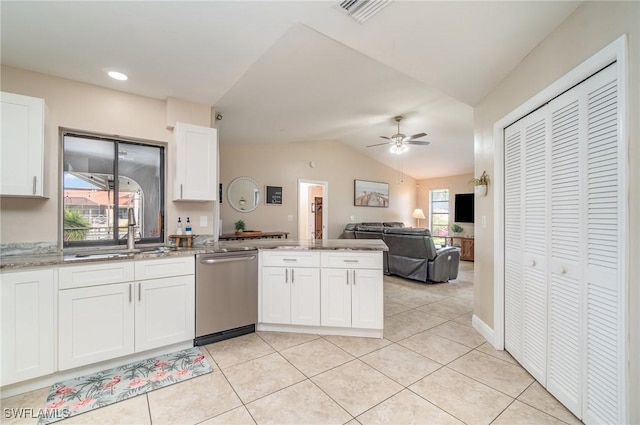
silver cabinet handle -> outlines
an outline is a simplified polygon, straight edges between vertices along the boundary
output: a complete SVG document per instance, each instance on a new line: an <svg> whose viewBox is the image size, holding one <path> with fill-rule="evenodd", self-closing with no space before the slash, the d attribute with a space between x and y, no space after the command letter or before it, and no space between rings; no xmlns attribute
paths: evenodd
<svg viewBox="0 0 640 425"><path fill-rule="evenodd" d="M133 302L132 301L132 284L129 284L129 303Z"/></svg>
<svg viewBox="0 0 640 425"><path fill-rule="evenodd" d="M138 283L138 300L140 303L141 299L141 283Z"/></svg>
<svg viewBox="0 0 640 425"><path fill-rule="evenodd" d="M295 283L294 280L294 269L292 269L291 272L291 282L292 284Z"/></svg>
<svg viewBox="0 0 640 425"><path fill-rule="evenodd" d="M33 179L33 195L37 194L36 193L37 185L37 176L34 176Z"/></svg>
<svg viewBox="0 0 640 425"><path fill-rule="evenodd" d="M355 259L346 259L344 260L343 261L343 262L348 263L359 263L359 260Z"/></svg>
<svg viewBox="0 0 640 425"><path fill-rule="evenodd" d="M356 283L356 271L354 268L353 273L353 284L355 287Z"/></svg>
<svg viewBox="0 0 640 425"><path fill-rule="evenodd" d="M288 258L284 258L283 261L288 262L297 262L297 259L293 258L294 259Z"/></svg>
<svg viewBox="0 0 640 425"><path fill-rule="evenodd" d="M183 199L183 184L180 184L180 199Z"/></svg>
<svg viewBox="0 0 640 425"><path fill-rule="evenodd" d="M346 285L349 285L349 270L346 270Z"/></svg>
<svg viewBox="0 0 640 425"><path fill-rule="evenodd" d="M289 269L285 269L285 283L288 283L288 277Z"/></svg>

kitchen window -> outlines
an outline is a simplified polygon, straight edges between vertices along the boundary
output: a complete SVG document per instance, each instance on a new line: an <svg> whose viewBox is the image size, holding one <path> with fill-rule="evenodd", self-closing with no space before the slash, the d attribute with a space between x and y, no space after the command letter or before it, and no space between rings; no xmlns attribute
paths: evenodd
<svg viewBox="0 0 640 425"><path fill-rule="evenodd" d="M164 242L164 147L114 138L72 133L63 133L63 171L62 178L63 230L64 246L115 245L126 245L128 226L128 209L133 209L136 220L135 236L137 240L143 243Z"/></svg>

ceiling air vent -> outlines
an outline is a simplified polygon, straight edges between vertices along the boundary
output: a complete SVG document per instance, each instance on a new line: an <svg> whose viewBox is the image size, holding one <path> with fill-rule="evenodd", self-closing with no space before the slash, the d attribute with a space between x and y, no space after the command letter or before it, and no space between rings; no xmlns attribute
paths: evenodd
<svg viewBox="0 0 640 425"><path fill-rule="evenodd" d="M388 5L393 0L344 0L338 6L356 21L360 23L363 23Z"/></svg>

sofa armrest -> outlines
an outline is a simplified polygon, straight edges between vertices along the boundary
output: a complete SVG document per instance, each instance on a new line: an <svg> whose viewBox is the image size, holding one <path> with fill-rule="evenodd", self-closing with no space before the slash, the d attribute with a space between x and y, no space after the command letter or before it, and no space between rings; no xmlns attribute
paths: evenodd
<svg viewBox="0 0 640 425"><path fill-rule="evenodd" d="M445 246L447 247L443 247L437 250L437 255L440 255L446 253L450 251L459 251L460 249L459 247L449 246Z"/></svg>

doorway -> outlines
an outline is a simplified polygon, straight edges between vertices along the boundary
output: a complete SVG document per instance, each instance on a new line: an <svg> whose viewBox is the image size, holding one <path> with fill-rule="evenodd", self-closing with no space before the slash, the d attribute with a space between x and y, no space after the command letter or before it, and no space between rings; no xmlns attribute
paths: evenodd
<svg viewBox="0 0 640 425"><path fill-rule="evenodd" d="M300 179L299 185L298 228L299 240L326 239L328 232L327 226L328 220L327 208L328 198L328 183L323 181L306 180Z"/></svg>

